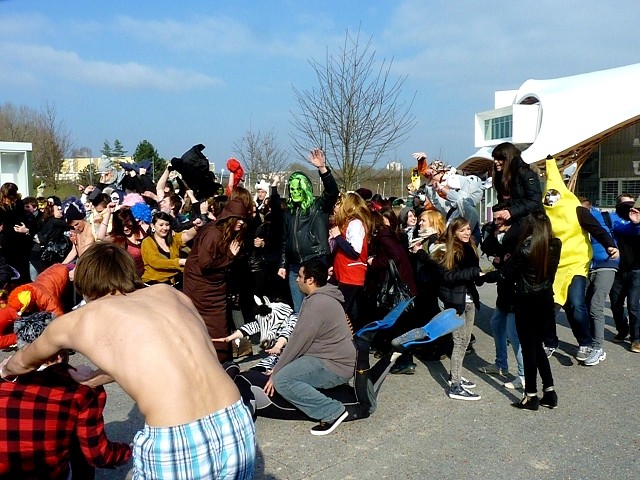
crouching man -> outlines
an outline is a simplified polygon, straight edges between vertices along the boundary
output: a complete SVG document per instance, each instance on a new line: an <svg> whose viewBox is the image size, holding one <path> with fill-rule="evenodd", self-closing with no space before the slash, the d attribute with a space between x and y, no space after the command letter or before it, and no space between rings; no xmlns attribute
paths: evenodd
<svg viewBox="0 0 640 480"><path fill-rule="evenodd" d="M301 307L296 326L264 389L268 395L272 395L274 390L309 417L321 422L310 430L312 435L328 435L349 415L342 403L328 397L316 389L321 388L331 388L348 382L355 372L356 351L352 338L352 334L342 306L343 296L336 286L327 284L328 269L322 260L316 258L303 263L299 271L297 282L302 293L306 295Z"/></svg>
<svg viewBox="0 0 640 480"><path fill-rule="evenodd" d="M134 261L127 252L114 244L97 243L90 246L79 259L76 269L75 286L88 302L85 306L54 320L37 340L19 351L4 364L0 375L5 379L11 379L37 369L42 363L64 348L74 349L89 358L99 368L95 371L87 367L71 373L77 381L92 387L115 381L136 401L146 423L144 429L136 434L133 445L134 479L167 478L195 479L208 478L252 478L255 453L255 434L253 422L233 382L220 366L204 322L189 299L168 285L159 284L144 289L136 274Z"/></svg>

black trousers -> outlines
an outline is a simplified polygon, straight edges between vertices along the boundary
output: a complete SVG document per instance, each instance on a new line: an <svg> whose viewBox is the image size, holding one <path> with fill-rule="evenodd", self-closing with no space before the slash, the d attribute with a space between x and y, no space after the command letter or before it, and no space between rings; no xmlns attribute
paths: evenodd
<svg viewBox="0 0 640 480"><path fill-rule="evenodd" d="M541 376L543 389L555 386L549 362L544 350L543 341L546 333L555 321L553 294L552 290L535 294L518 296L515 305L515 317L516 327L521 346L524 367L525 381L525 392L531 394L537 393L537 373Z"/></svg>

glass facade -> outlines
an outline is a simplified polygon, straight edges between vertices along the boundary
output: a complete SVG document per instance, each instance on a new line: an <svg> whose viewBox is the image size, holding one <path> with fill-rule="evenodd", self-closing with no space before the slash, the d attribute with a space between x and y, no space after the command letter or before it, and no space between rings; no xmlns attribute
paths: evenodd
<svg viewBox="0 0 640 480"><path fill-rule="evenodd" d="M640 197L640 140L636 141L640 136L640 123L636 123L617 132L606 139L598 146L586 161L580 171L576 187L576 194L590 199L593 204L599 207L610 208L615 206L617 196L621 193L629 193L636 198Z"/></svg>
<svg viewBox="0 0 640 480"><path fill-rule="evenodd" d="M484 122L485 132L485 140L491 140L508 139L512 137L512 129L513 117L510 113L510 115L503 116L485 120Z"/></svg>

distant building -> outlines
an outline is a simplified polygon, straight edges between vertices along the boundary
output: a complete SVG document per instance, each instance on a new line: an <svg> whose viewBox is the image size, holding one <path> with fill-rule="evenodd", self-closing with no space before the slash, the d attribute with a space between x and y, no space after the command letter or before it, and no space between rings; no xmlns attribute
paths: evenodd
<svg viewBox="0 0 640 480"><path fill-rule="evenodd" d="M58 181L65 181L74 182L78 180L80 172L81 172L91 164L95 166L96 172L100 163L101 157L79 157L77 158L67 158L63 160L58 177ZM113 158L115 165L119 162L133 163L132 156L127 157ZM97 183L98 179L96 179L94 183Z"/></svg>
<svg viewBox="0 0 640 480"><path fill-rule="evenodd" d="M492 168L491 150L498 144L507 141L513 143L521 149L523 159L530 164L542 162L549 153L561 162L561 170L576 164L568 184L577 194L586 196L596 205L613 208L617 194L627 191L636 197L640 196L640 78L640 63L627 66L549 80L528 80L517 90L495 92L494 110L477 113L475 117L475 147L479 149L458 168L469 173L484 174ZM487 192L486 206L493 203L492 194Z"/></svg>
<svg viewBox="0 0 640 480"><path fill-rule="evenodd" d="M18 142L0 142L0 184L11 182L16 184L23 197L32 195L33 186L32 181L32 143Z"/></svg>

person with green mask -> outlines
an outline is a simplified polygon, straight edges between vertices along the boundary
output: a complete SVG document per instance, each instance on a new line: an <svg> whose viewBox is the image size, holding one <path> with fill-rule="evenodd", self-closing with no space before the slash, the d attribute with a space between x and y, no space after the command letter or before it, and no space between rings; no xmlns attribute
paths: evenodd
<svg viewBox="0 0 640 480"><path fill-rule="evenodd" d="M289 194L284 218L280 265L278 275L284 279L289 273L289 285L292 297L294 311L299 312L304 296L297 286L297 279L300 266L303 262L316 257L326 259L330 253L328 238L329 232L329 217L338 198L339 192L337 184L331 172L326 166L324 152L320 149L313 149L309 156L309 161L317 168L324 187L322 195L316 198L313 194L313 186L308 176L301 172L295 172L290 175L288 183L289 187Z"/></svg>

